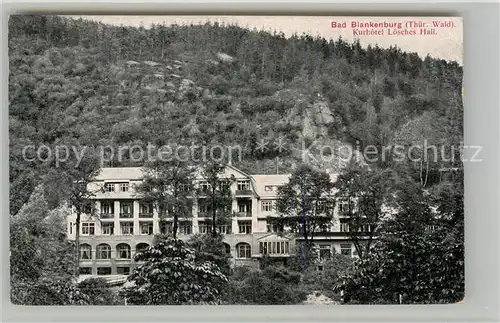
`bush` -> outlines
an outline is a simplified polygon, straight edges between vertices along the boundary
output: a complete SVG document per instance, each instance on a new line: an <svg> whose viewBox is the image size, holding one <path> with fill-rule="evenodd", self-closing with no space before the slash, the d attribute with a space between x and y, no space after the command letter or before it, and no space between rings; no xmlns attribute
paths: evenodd
<svg viewBox="0 0 500 323"><path fill-rule="evenodd" d="M339 284L340 277L349 271L353 265L353 261L351 258L338 254L334 254L331 258L322 264L323 270L319 271L314 265L305 270L302 281L303 289L309 292L320 291L326 296L338 300L341 296L336 292L334 292L335 287Z"/></svg>
<svg viewBox="0 0 500 323"><path fill-rule="evenodd" d="M300 304L306 299L307 291L301 290L300 281L300 274L281 266L270 266L262 270L253 270L245 267L236 268L228 287L225 291L224 299L226 304L259 305L269 305Z"/></svg>
<svg viewBox="0 0 500 323"><path fill-rule="evenodd" d="M195 234L187 241L187 245L194 250L195 254L195 260L197 263L210 262L218 266L221 271L226 275L230 275L230 267L229 256L225 250L225 246L223 240L223 236L219 234L215 237L210 234Z"/></svg>
<svg viewBox="0 0 500 323"><path fill-rule="evenodd" d="M195 259L195 251L185 246L184 241L177 239L168 239L136 255L135 260L144 262L135 269L128 279L128 285L122 290L122 294L130 304L139 305L182 305L205 304L216 304L220 303L221 292L224 288L227 281L226 277L215 264L208 262L199 263Z"/></svg>
<svg viewBox="0 0 500 323"><path fill-rule="evenodd" d="M122 305L123 303L118 296L108 284L104 278L89 278L79 283L77 287L80 290L86 295L88 296L88 301L89 305Z"/></svg>

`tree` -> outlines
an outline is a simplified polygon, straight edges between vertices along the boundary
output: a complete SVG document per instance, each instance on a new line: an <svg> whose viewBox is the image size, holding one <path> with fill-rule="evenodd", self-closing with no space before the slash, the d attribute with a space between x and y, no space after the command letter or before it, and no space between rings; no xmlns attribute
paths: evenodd
<svg viewBox="0 0 500 323"><path fill-rule="evenodd" d="M459 301L463 298L463 252L451 247L443 237L442 232L428 232L418 235L413 233L403 232L396 234L388 234L372 251L369 255L356 263L353 273L343 277L336 291L344 291L344 303L367 304L389 304L393 303L418 304L452 303Z"/></svg>
<svg viewBox="0 0 500 323"><path fill-rule="evenodd" d="M26 204L22 207L18 214L10 217L10 251L11 301L16 304L31 305L58 305L77 304L86 301L79 296L80 292L76 289L74 282L75 277L74 266L74 245L66 239L66 217L71 213L68 208L63 207L50 211L43 193L43 187L39 184Z"/></svg>
<svg viewBox="0 0 500 323"><path fill-rule="evenodd" d="M338 177L334 185L337 190L335 196L339 205L339 215L343 216L342 222L345 222L346 228L346 233L354 245L359 257L363 258L369 251L375 238L381 222L390 211L387 207L394 187L397 183L398 179L394 171L390 168L386 169L370 168L361 165L353 161Z"/></svg>
<svg viewBox="0 0 500 323"><path fill-rule="evenodd" d="M81 215L86 214L92 216L94 211L93 202L91 199L97 192L102 190L104 188L100 187L94 189L90 186L94 181L100 170L96 150L92 150L84 154L78 164L72 164L68 168L67 174L69 179L70 186L69 193L70 191L69 201L74 210L76 215L75 226L75 241L76 245L75 256L75 272L79 274L80 248L80 229Z"/></svg>
<svg viewBox="0 0 500 323"><path fill-rule="evenodd" d="M340 282L340 278L351 270L353 263L353 259L347 256L335 253L328 259L327 259L321 263L322 270L318 270L316 266L309 266L304 272L301 284L308 293L320 291L322 293L326 296L333 298L339 298L339 294L334 292L335 288Z"/></svg>
<svg viewBox="0 0 500 323"><path fill-rule="evenodd" d="M207 186L201 188L200 195L205 196L208 204L208 208L210 211L212 219L211 218L212 233L213 237L217 237L217 224L224 224L228 217L231 209L232 200L229 180L222 178L225 169L224 165L214 162L207 164L202 170L202 177L206 182Z"/></svg>
<svg viewBox="0 0 500 323"><path fill-rule="evenodd" d="M342 277L336 290L344 292L344 303L378 304L397 303L416 304L455 303L464 298L464 241L463 218L463 178L459 169L456 179L434 189L433 195L418 194L413 188L422 188L417 182L396 192L396 212L384 227L377 242L369 254L355 263L353 271Z"/></svg>
<svg viewBox="0 0 500 323"><path fill-rule="evenodd" d="M225 275L230 275L230 261L229 263L230 254L227 253L225 245L223 241L223 236L218 233L215 237L211 234L201 234L193 235L187 242L187 246L195 251L195 258L198 263L210 262L218 266Z"/></svg>
<svg viewBox="0 0 500 323"><path fill-rule="evenodd" d="M173 220L172 235L176 240L179 223L179 219L189 217L192 211L192 203L189 196L193 191L193 170L187 163L177 160L165 161L159 160L148 161L145 166L143 180L136 188L138 196L146 203L153 203L157 209L161 221L164 221L171 216Z"/></svg>
<svg viewBox="0 0 500 323"><path fill-rule="evenodd" d="M283 228L290 228L292 232L298 233L304 241L307 248L311 246L315 234L333 221L334 203L332 194L333 184L328 173L315 169L309 165L301 164L296 170L290 178L288 183L280 187L279 186L276 207L279 217L275 218L269 218L268 220L277 224Z"/></svg>
<svg viewBox="0 0 500 323"><path fill-rule="evenodd" d="M227 281L227 277L222 273L217 265L209 262L197 263L194 250L187 247L182 240L167 239L135 256L135 261L144 261L144 263L138 266L128 278L131 285L124 288L123 293L128 303L136 305L187 305L218 304L221 300L221 293Z"/></svg>

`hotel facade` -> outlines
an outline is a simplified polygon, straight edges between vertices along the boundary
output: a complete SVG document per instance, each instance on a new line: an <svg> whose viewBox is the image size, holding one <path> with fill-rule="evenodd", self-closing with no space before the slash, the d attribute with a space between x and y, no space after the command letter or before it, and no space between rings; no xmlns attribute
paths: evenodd
<svg viewBox="0 0 500 323"><path fill-rule="evenodd" d="M93 197L95 209L92 216L85 214L81 215L80 234L80 275L128 275L135 266L133 258L136 253L152 245L155 235L167 234L172 227L168 219L160 221L156 207L151 203L143 203L133 187L142 182L143 172L140 167L125 167L123 168L102 168L95 181L89 184L89 190L97 192ZM298 240L296 235L279 233L276 226L267 222L268 217L278 216L275 210L278 188L288 182L290 174L270 175L250 175L228 164L221 175L221 179L228 179L232 197L231 216L230 221L217 227L224 236L225 251L229 254L233 266L244 266L259 267L259 260L265 255L276 258L285 258L291 256ZM330 227L315 234L314 243L319 250L320 261L333 253L338 253L355 258L355 249L348 235L348 223L342 215L346 204L337 203ZM184 240L197 233L211 233L209 204L204 196L192 196L192 215L188 218L179 219L178 237ZM76 215L72 214L68 219L68 239L76 240ZM199 174L195 180L194 187L202 190L207 184Z"/></svg>

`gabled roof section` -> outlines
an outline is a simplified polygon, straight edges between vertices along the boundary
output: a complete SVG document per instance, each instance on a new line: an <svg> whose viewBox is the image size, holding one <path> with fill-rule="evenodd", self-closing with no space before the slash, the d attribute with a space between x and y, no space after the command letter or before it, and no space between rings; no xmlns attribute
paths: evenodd
<svg viewBox="0 0 500 323"><path fill-rule="evenodd" d="M270 234L261 237L256 240L261 241L288 241L293 240L285 235L286 234L268 233Z"/></svg>
<svg viewBox="0 0 500 323"><path fill-rule="evenodd" d="M271 198L277 196L277 191L276 187L281 186L288 183L289 179L291 175L289 174L275 174L271 175L251 175L255 183L255 188L258 195L262 198ZM272 186L272 191L266 191L266 186Z"/></svg>

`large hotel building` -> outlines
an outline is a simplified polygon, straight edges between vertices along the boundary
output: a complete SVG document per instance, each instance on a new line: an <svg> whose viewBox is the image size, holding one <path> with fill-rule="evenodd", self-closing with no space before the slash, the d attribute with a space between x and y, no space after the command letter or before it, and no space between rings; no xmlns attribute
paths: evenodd
<svg viewBox="0 0 500 323"><path fill-rule="evenodd" d="M156 208L150 203L143 203L133 188L143 179L143 170L138 167L125 167L123 168L103 168L89 189L97 191L94 197L96 211L93 216L82 215L80 230L80 275L122 275L130 273L134 265L133 257L135 253L151 245L155 235L168 233L171 227L169 221L160 221ZM265 220L271 216L276 216L275 205L278 187L287 183L290 174L270 175L249 175L230 165L226 165L222 177L231 179L232 207L230 224L219 226L218 230L224 234L226 252L230 254L233 266L245 265L258 267L259 261L265 253L271 257L289 257L293 252L297 239L294 235L277 234L277 228ZM337 203L334 217L330 227L315 234L314 243L319 249L320 258L325 258L332 253L339 253L349 256L355 256L355 250L348 236L348 224L342 216L343 203ZM205 221L210 220L209 206L203 196L193 197L192 217L180 219L178 233L178 238L185 239L196 233L210 233L212 227ZM72 214L68 219L68 239L75 239L75 223L76 215ZM201 189L206 183L199 175L194 184Z"/></svg>

